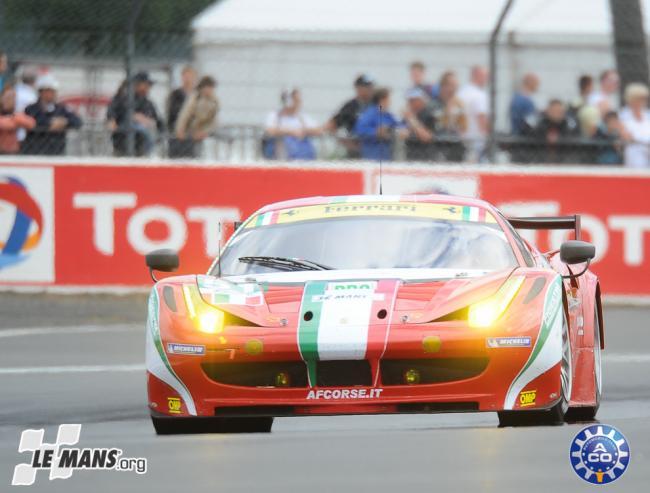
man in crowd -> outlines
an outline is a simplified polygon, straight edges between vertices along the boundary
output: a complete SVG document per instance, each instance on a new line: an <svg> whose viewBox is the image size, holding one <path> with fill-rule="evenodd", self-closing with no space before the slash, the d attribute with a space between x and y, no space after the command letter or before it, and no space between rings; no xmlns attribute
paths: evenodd
<svg viewBox="0 0 650 493"><path fill-rule="evenodd" d="M438 142L436 147L442 152L442 158L448 161L458 162L464 160L465 147L460 138L467 130L467 118L464 105L458 96L459 81L454 71L447 71L441 76L438 94L432 101L430 105L436 124L436 136L444 141Z"/></svg>
<svg viewBox="0 0 650 493"><path fill-rule="evenodd" d="M180 112L189 96L192 94L195 88L197 75L195 70L190 66L184 66L181 72L181 86L173 90L168 97L166 106L167 114L167 129L170 136L168 143L168 154L170 158L185 157L188 151L187 144L174 137L177 122Z"/></svg>
<svg viewBox="0 0 650 493"><path fill-rule="evenodd" d="M173 90L169 95L167 101L167 128L170 134L174 133L178 116L184 104L186 99L195 89L197 75L195 70L190 66L186 66L182 68L181 77L181 86Z"/></svg>
<svg viewBox="0 0 650 493"><path fill-rule="evenodd" d="M361 146L361 155L363 159L383 161L391 160L393 155L393 140L397 131L403 128L401 124L390 111L390 91L386 88L379 88L375 93L373 97L372 104L360 115L355 126L355 133L359 138Z"/></svg>
<svg viewBox="0 0 650 493"><path fill-rule="evenodd" d="M415 87L408 90L406 95L407 103L407 107L404 113L404 119L408 132L405 142L407 160L412 161L430 161L435 159L434 150L432 143L434 139L435 125L435 119L427 104L429 100L428 95L420 88Z"/></svg>
<svg viewBox="0 0 650 493"><path fill-rule="evenodd" d="M409 73L411 84L411 88L419 88L426 94L428 98L433 98L437 96L438 92L438 86L430 84L426 82L426 67L422 61L415 61L410 64Z"/></svg>
<svg viewBox="0 0 650 493"><path fill-rule="evenodd" d="M356 158L360 157L359 146L357 141L352 136L353 131L359 116L370 105L374 90L374 79L365 73L356 78L354 83L355 97L345 103L333 117L329 120L325 126L325 131L334 132L340 129L344 130L346 134L342 141L346 149L348 158Z"/></svg>
<svg viewBox="0 0 650 493"><path fill-rule="evenodd" d="M537 75L533 73L528 73L524 75L519 91L514 94L510 104L509 112L512 135L519 136L529 134L531 130L536 124L537 112L533 96L539 90L539 79Z"/></svg>
<svg viewBox="0 0 650 493"><path fill-rule="evenodd" d="M548 104L533 132L534 137L542 143L540 151L537 157L534 161L540 162L553 163L570 162L575 156L575 152L570 152L573 150L565 144L568 137L576 137L579 130L576 121L568 117L564 103L558 99L551 99Z"/></svg>
<svg viewBox="0 0 650 493"><path fill-rule="evenodd" d="M312 160L316 158L316 151L312 137L322 134L322 127L318 126L315 120L301 110L303 102L301 92L298 88L283 90L280 97L281 109L269 113L265 123L265 135L263 141L263 153L266 158L271 159Z"/></svg>
<svg viewBox="0 0 650 493"><path fill-rule="evenodd" d="M135 152L136 156L146 156L150 154L155 140L155 130L161 132L163 128L163 123L159 116L155 106L149 98L149 94L153 83L147 72L139 72L133 77L134 103L131 122L127 122L128 108L128 87L127 82L123 83L111 102L107 112L108 127L112 132L112 138L115 156L123 156L127 154L127 136L130 127L134 135Z"/></svg>
<svg viewBox="0 0 650 493"><path fill-rule="evenodd" d="M618 109L618 93L620 84L620 80L616 70L609 69L602 72L599 79L599 90L591 94L588 99L588 104L597 107L600 111L601 115L603 116L609 111Z"/></svg>
<svg viewBox="0 0 650 493"><path fill-rule="evenodd" d="M478 162L481 160L485 147L489 124L488 113L488 97L486 89L488 78L488 72L486 68L479 65L471 67L470 74L470 82L460 90L458 96L463 103L467 117L467 128L462 137L466 140L469 153L468 159Z"/></svg>
<svg viewBox="0 0 650 493"><path fill-rule="evenodd" d="M25 113L36 121L36 126L28 132L21 146L21 153L26 154L51 155L61 155L65 154L67 130L81 128L82 120L75 113L57 101L57 94L59 87L59 83L52 75L46 74L39 78L36 85L38 90L38 101L26 107Z"/></svg>

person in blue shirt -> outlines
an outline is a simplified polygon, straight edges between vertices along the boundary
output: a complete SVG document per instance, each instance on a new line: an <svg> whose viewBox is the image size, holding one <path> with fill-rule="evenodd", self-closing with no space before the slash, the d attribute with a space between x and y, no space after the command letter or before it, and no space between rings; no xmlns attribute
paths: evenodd
<svg viewBox="0 0 650 493"><path fill-rule="evenodd" d="M511 126L511 131L513 135L525 135L529 133L531 129L535 127L536 123L537 111L532 96L539 89L539 79L537 74L529 73L523 76L521 89L515 93L511 101L509 111Z"/></svg>
<svg viewBox="0 0 650 493"><path fill-rule="evenodd" d="M390 103L390 91L385 88L380 88L375 93L373 97L372 103L359 117L354 128L354 133L360 141L361 159L374 160L391 160L393 151L393 141L396 131L404 130L404 124L396 119L396 117L389 111Z"/></svg>

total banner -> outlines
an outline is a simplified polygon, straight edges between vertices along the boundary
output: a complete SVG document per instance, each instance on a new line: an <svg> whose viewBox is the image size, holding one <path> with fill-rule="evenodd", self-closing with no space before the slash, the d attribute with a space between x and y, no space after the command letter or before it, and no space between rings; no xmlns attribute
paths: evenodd
<svg viewBox="0 0 650 493"><path fill-rule="evenodd" d="M18 161L0 163L0 286L91 286L108 289L144 286L151 282L144 264L144 254L157 248L171 248L180 252L180 273L205 272L220 249L221 237L220 225L244 219L266 203L307 196L378 193L380 174L376 164L290 164L224 165L108 162L104 163ZM384 166L381 178L384 194L443 193L480 197L499 207L506 215L526 216L582 214L583 238L595 244L597 255L591 267L600 277L605 295L650 298L650 173L612 168L513 167L400 165L392 163ZM521 233L543 251L558 248L569 232L526 231Z"/></svg>

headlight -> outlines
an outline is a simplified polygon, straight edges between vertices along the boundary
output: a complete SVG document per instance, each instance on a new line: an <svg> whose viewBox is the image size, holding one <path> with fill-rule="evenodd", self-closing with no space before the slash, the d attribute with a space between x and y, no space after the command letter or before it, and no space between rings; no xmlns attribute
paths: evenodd
<svg viewBox="0 0 650 493"><path fill-rule="evenodd" d="M223 331L224 321L224 312L206 304L201 298L196 287L189 285L183 285L183 295L188 312L196 327L202 332L210 334L215 334Z"/></svg>
<svg viewBox="0 0 650 493"><path fill-rule="evenodd" d="M509 278L495 294L486 299L469 306L468 318L468 322L471 327L478 328L483 328L491 326L505 311L525 280L524 276L515 276Z"/></svg>

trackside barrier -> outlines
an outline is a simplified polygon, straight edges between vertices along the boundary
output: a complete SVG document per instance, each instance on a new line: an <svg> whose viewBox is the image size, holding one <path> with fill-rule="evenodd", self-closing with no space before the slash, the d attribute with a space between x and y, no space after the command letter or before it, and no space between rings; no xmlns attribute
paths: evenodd
<svg viewBox="0 0 650 493"><path fill-rule="evenodd" d="M219 249L219 222L241 220L266 203L305 196L376 193L379 188L379 169L375 163L279 163L217 164L123 160L48 160L0 158L0 287L7 289L33 288L86 289L113 291L147 286L150 282L142 255L152 249L166 247L181 251L181 273L204 272ZM618 301L650 301L650 172L609 167L416 165L389 163L382 168L383 194L446 193L480 197L498 206L507 216L525 216L582 214L583 239L595 243L597 256L591 267L600 277L604 293ZM557 248L570 231L521 231L524 236L544 251Z"/></svg>

